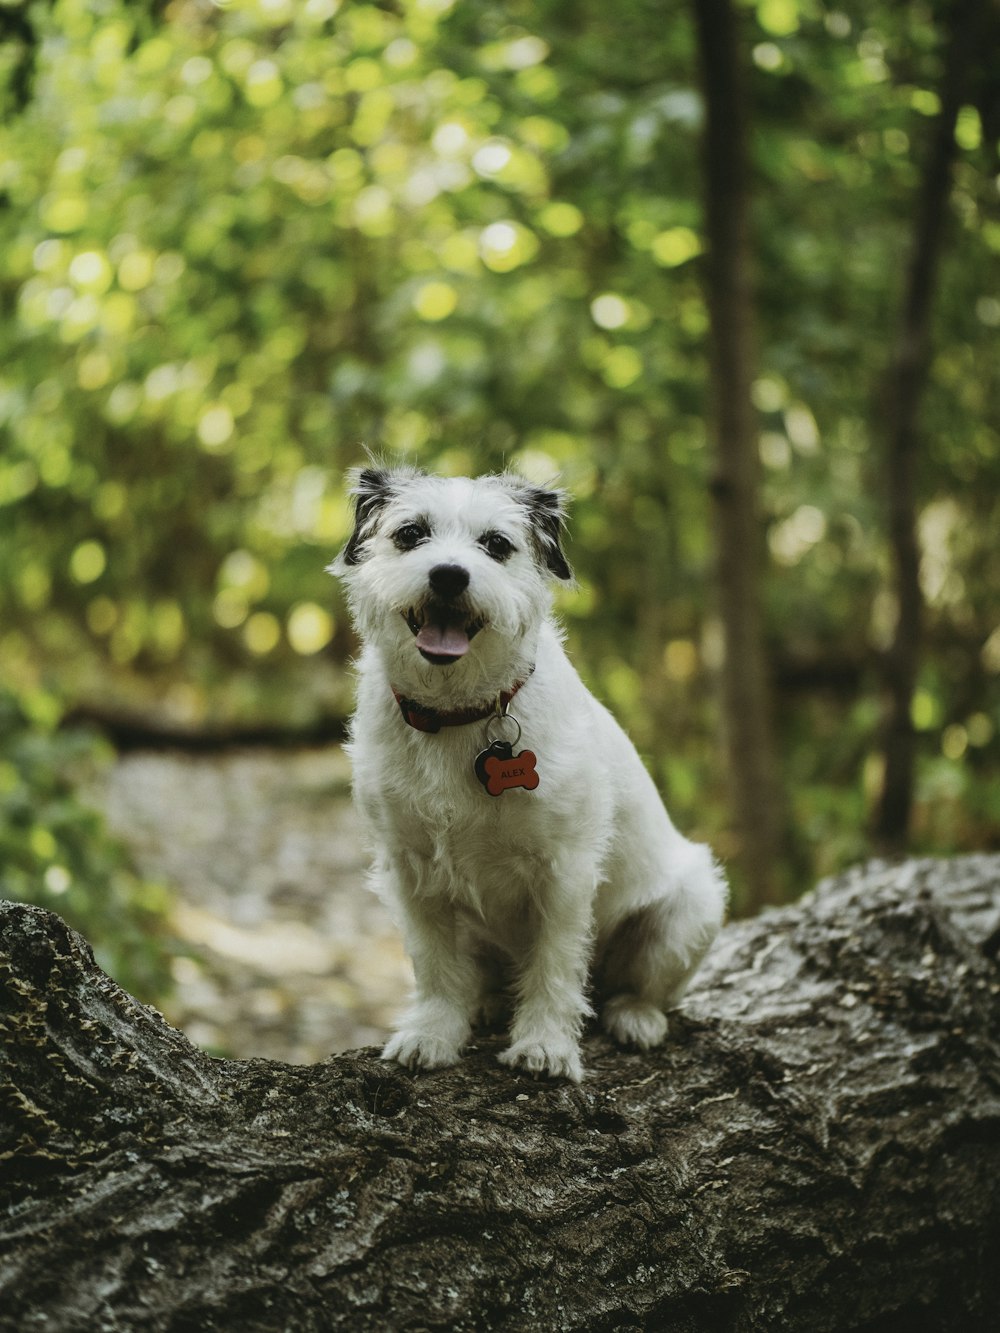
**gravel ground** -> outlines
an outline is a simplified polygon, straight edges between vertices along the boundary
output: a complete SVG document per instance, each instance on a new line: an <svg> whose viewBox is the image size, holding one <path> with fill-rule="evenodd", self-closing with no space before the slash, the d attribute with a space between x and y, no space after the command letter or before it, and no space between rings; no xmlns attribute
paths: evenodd
<svg viewBox="0 0 1000 1333"><path fill-rule="evenodd" d="M139 873L174 890L173 929L189 953L174 960L175 993L165 1008L167 1018L204 1049L241 1058L258 1056L309 1064L335 1052L381 1041L413 978L395 927L364 881L365 858L350 800L348 761L340 747L296 751L254 749L211 755L164 752L126 754L107 774L98 797L112 830L130 847Z"/></svg>

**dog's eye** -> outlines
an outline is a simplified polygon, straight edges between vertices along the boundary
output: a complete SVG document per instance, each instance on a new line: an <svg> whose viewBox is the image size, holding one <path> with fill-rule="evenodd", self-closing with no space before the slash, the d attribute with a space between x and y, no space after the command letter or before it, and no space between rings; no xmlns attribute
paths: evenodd
<svg viewBox="0 0 1000 1333"><path fill-rule="evenodd" d="M428 536L428 530L424 524L414 522L405 524L394 533L393 540L398 549L405 551L413 549Z"/></svg>
<svg viewBox="0 0 1000 1333"><path fill-rule="evenodd" d="M490 557L500 562L505 561L513 552L515 548L512 542L501 533L491 532L486 534L480 539L480 543Z"/></svg>

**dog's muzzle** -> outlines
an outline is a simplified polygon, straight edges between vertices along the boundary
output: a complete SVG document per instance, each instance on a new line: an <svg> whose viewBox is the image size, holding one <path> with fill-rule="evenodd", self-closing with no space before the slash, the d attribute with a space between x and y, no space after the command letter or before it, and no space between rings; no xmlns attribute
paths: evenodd
<svg viewBox="0 0 1000 1333"><path fill-rule="evenodd" d="M460 660L469 650L472 640L484 625L482 618L471 617L467 608L460 605L457 600L468 586L469 578L467 571L458 566L440 566L430 571L429 579L433 595L420 607L411 607L403 614L408 626L415 638L417 648L426 661L434 665L450 665Z"/></svg>

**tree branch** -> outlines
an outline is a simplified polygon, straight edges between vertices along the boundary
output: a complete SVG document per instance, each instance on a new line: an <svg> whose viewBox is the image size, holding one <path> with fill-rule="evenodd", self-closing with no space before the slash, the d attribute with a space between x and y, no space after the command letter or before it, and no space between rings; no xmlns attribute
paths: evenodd
<svg viewBox="0 0 1000 1333"><path fill-rule="evenodd" d="M595 1035L585 1043L590 1077L581 1087L533 1080L497 1066L498 1038L483 1038L457 1068L416 1077L364 1050L311 1067L211 1060L99 972L87 944L49 912L6 903L0 910L3 935L0 1268L0 1323L4 1329L128 1330L689 1329L988 1329L1000 1295L1000 988L996 960L984 950L1000 925L1000 856L875 866L823 886L797 906L727 927L663 1049L645 1056L619 1052Z"/></svg>

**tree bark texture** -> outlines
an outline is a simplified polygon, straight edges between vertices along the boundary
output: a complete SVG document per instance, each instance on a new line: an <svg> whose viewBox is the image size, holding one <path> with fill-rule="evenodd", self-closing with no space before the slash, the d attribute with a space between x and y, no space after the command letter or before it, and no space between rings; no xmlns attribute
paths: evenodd
<svg viewBox="0 0 1000 1333"><path fill-rule="evenodd" d="M900 323L886 376L884 396L885 471L889 538L892 553L897 610L893 639L883 664L887 701L883 743L884 771L874 830L881 850L900 853L907 844L914 789L915 735L911 714L921 652L923 610L917 518L918 497L919 411L929 369L932 309L944 240L953 164L957 153L955 134L958 113L966 95L979 22L979 0L954 0L948 11L947 51L940 98L916 206L912 248L903 291Z"/></svg>
<svg viewBox="0 0 1000 1333"><path fill-rule="evenodd" d="M717 598L724 631L725 651L721 674L723 712L731 796L750 911L778 897L777 873L782 841L783 804L774 738L773 711L766 656L761 599L763 548L758 498L760 461L757 429L751 397L755 353L748 211L747 99L743 90L737 19L729 0L694 0L706 117L704 137L705 223L708 240L706 287L710 321L711 428L716 468L712 489L714 499Z"/></svg>
<svg viewBox="0 0 1000 1333"><path fill-rule="evenodd" d="M1000 1290L1000 856L942 862L877 863L822 886L798 905L726 927L662 1049L643 1055L620 1052L595 1033L584 1042L590 1077L580 1086L532 1080L496 1064L501 1038L486 1035L456 1068L416 1076L363 1050L310 1067L211 1059L105 977L85 942L52 913L18 904L1 906L3 1079L0 1094L0 1327L20 1332L62 1330L460 1330L807 1330L811 1333L993 1332Z"/></svg>

